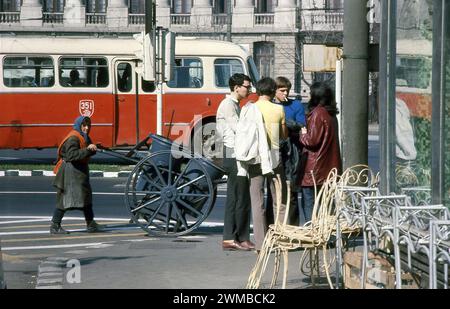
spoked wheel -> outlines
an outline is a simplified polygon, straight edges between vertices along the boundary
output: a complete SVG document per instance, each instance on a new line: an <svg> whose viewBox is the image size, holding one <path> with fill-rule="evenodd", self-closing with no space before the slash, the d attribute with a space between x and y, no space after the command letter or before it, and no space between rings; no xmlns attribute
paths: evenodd
<svg viewBox="0 0 450 309"><path fill-rule="evenodd" d="M154 153L140 161L133 170L127 181L125 192L125 203L132 216L133 221L150 234L157 236L178 236L187 234L198 227L209 214L214 203L215 189L201 158L194 158L189 154L171 150L166 150Z"/></svg>

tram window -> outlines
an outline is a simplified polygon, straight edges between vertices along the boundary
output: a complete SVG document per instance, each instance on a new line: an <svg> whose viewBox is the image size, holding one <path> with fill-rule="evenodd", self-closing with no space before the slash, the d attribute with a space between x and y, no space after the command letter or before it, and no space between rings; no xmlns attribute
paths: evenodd
<svg viewBox="0 0 450 309"><path fill-rule="evenodd" d="M19 57L5 57L3 63L3 81L5 86L10 87L52 87L54 84L54 67L52 58L47 57L21 56Z"/></svg>
<svg viewBox="0 0 450 309"><path fill-rule="evenodd" d="M133 83L132 82L133 77L132 74L132 69L131 64L127 63L119 63L117 67L117 76L118 88L120 92L124 92L126 93L131 91Z"/></svg>
<svg viewBox="0 0 450 309"><path fill-rule="evenodd" d="M142 89L144 92L151 93L155 91L156 90L156 86L154 82L150 81L147 81L141 78Z"/></svg>
<svg viewBox="0 0 450 309"><path fill-rule="evenodd" d="M229 79L233 74L238 73L244 73L244 68L242 62L236 59L217 59L214 61L215 81L215 86L220 87L229 88Z"/></svg>
<svg viewBox="0 0 450 309"><path fill-rule="evenodd" d="M432 68L432 64L431 57L417 57L397 56L396 79L396 86L403 87L423 89L429 88L431 84Z"/></svg>
<svg viewBox="0 0 450 309"><path fill-rule="evenodd" d="M203 69L201 60L196 58L180 58L175 60L175 65L173 75L173 79L167 83L168 87L175 88L201 88L203 85Z"/></svg>
<svg viewBox="0 0 450 309"><path fill-rule="evenodd" d="M98 88L107 87L109 84L109 79L107 59L103 58L85 57L61 57L59 63L59 78L61 86L66 87L83 87Z"/></svg>

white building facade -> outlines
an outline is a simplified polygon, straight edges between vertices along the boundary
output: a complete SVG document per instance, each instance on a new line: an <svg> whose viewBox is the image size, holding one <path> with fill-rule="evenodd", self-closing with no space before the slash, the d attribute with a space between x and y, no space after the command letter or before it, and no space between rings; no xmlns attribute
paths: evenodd
<svg viewBox="0 0 450 309"><path fill-rule="evenodd" d="M155 0L157 25L168 28L179 36L191 36L224 40L230 37L232 41L247 48L254 57L261 76L275 77L281 75L285 76L291 80L294 86L293 91L298 93L314 79L327 79L322 76L302 73L302 47L304 43L322 44L336 46L342 45L343 18L343 0L231 0L230 6L227 0ZM129 36L144 29L145 13L145 0L1 0L0 5L0 35L40 35L125 36ZM231 17L231 27L226 26Z"/></svg>

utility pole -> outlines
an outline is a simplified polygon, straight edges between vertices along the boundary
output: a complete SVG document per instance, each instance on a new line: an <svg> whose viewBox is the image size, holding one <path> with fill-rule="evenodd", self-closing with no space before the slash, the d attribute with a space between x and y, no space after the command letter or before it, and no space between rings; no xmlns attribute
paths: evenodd
<svg viewBox="0 0 450 309"><path fill-rule="evenodd" d="M357 164L368 164L368 77L369 71L368 67L369 49L369 24L367 18L367 1L357 0L345 0L344 5L344 53L343 57L344 61L342 115L342 148L343 168L345 169Z"/></svg>
<svg viewBox="0 0 450 309"><path fill-rule="evenodd" d="M145 32L146 34L150 33L151 37L153 37L153 32L155 28L155 19L156 21L155 14L155 10L154 1L152 0L145 0Z"/></svg>
<svg viewBox="0 0 450 309"><path fill-rule="evenodd" d="M232 41L231 37L232 27L232 0L227 0L227 37L227 41Z"/></svg>

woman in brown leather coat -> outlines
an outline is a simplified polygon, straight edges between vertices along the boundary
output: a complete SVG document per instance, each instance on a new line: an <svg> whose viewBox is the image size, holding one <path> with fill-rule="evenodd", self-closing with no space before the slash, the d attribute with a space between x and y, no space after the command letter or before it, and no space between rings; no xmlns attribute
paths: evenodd
<svg viewBox="0 0 450 309"><path fill-rule="evenodd" d="M337 119L336 116L338 113L331 88L327 85L323 83L314 83L310 88L311 98L308 106L309 112L307 116L307 127L302 129L300 140L301 144L304 146L302 159L304 163L302 170L302 175L300 184L302 189L302 204L301 206L306 222L311 221L315 195L315 186L317 186L316 190L319 191L321 186L325 181L330 171L335 167L340 173L341 169L341 161L338 137Z"/></svg>

